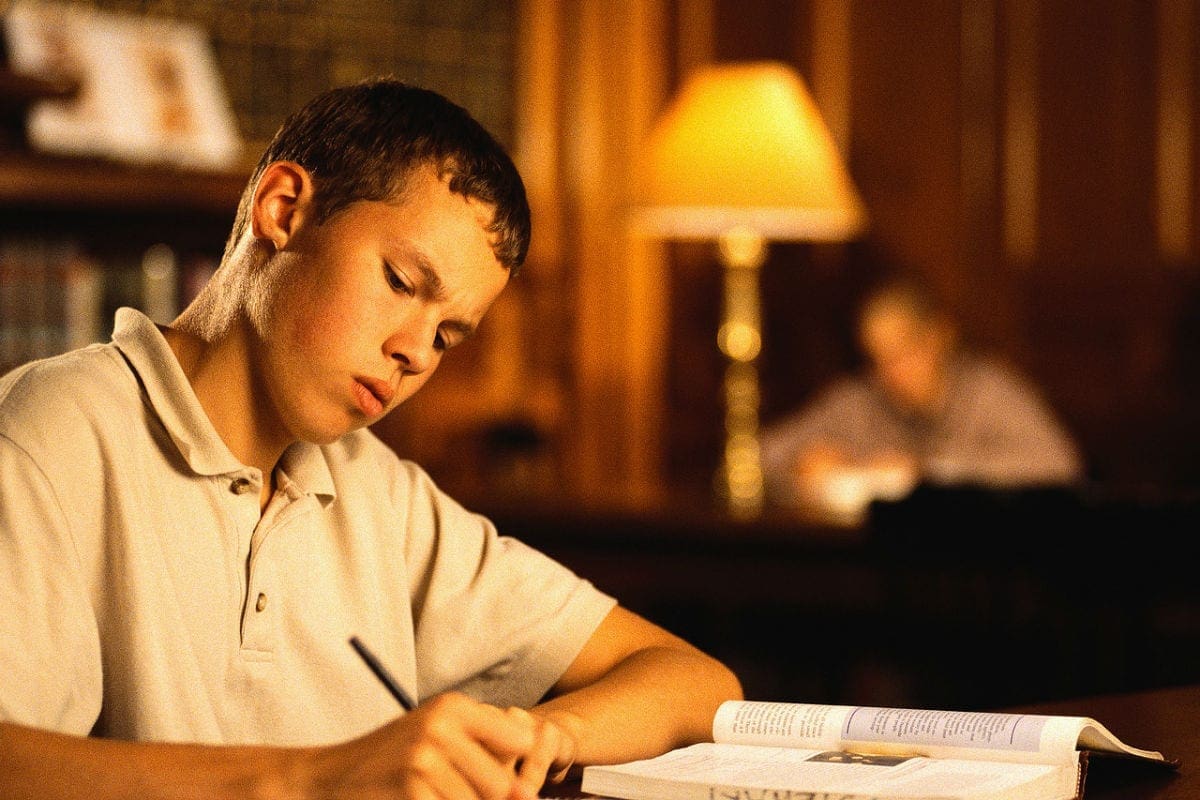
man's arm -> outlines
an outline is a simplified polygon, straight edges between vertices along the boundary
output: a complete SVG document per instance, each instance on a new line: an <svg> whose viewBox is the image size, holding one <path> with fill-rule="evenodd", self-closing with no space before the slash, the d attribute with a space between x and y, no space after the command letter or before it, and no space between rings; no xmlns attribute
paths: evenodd
<svg viewBox="0 0 1200 800"><path fill-rule="evenodd" d="M413 712L369 734L346 743L320 748L287 748L136 743L81 737L0 722L0 797L36 800L193 798L251 800L255 798L332 798L372 796L406 798L477 797L489 800L533 800L550 769L557 777L571 764L619 761L651 755L710 736L712 716L722 700L741 698L740 684L727 668L676 637L619 606L608 615L555 687L553 698L529 711L491 707L452 693L433 698Z"/></svg>
<svg viewBox="0 0 1200 800"><path fill-rule="evenodd" d="M733 673L720 663L679 638L618 605L607 616L552 691L550 699L533 708L534 715L548 720L564 734L559 750L545 767L536 763L532 771L560 775L570 764L609 763L652 756L682 745L710 739L713 715L722 701L742 698L742 688Z"/></svg>
<svg viewBox="0 0 1200 800"><path fill-rule="evenodd" d="M1000 486L1035 485L1073 485L1085 478L1084 464L1074 440L1040 392L1026 377L1001 364L987 364L974 372L969 408L950 422L961 438L972 445L972 449L964 454L958 479Z"/></svg>
<svg viewBox="0 0 1200 800"><path fill-rule="evenodd" d="M520 709L504 710L476 702L456 693L436 697L413 712L363 737L330 747L298 748L136 743L75 736L0 722L0 797L16 800L104 800L108 798L238 800L335 800L366 797L390 797L424 800L444 797L483 798L490 800L534 800L540 780L516 778L516 764L546 746L540 742L546 734L558 732Z"/></svg>
<svg viewBox="0 0 1200 800"><path fill-rule="evenodd" d="M872 387L864 378L849 375L835 380L802 405L799 410L765 427L760 438L762 469L768 495L773 502L786 506L803 506L809 502L812 489L832 466L849 466L862 458L864 452L872 452L879 437L880 421Z"/></svg>
<svg viewBox="0 0 1200 800"><path fill-rule="evenodd" d="M533 800L550 769L556 777L571 765L625 760L657 754L680 745L709 738L714 711L723 700L741 698L740 684L728 669L685 642L619 606L608 615L555 687L553 698L529 711L491 707L452 693L433 698L413 712L365 736L334 746L310 748L133 743L68 735L0 722L0 797L22 800L102 800L135 796L142 800L189 798L252 800L259 798L319 798L392 797L422 800L443 797L476 797L491 800Z"/></svg>

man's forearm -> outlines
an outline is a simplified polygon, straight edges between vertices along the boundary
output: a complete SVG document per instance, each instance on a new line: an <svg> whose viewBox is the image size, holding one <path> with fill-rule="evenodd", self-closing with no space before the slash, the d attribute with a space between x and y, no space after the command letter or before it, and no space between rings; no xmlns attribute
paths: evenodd
<svg viewBox="0 0 1200 800"><path fill-rule="evenodd" d="M717 661L690 647L667 645L639 650L621 661L595 682L542 703L534 709L568 730L577 740L576 764L611 763L656 755L672 748L711 738L712 719L721 701L742 698L741 686L734 674Z"/></svg>
<svg viewBox="0 0 1200 800"><path fill-rule="evenodd" d="M294 798L302 796L297 779L303 751L273 748L134 743L74 736L0 722L0 797L18 800L107 800L111 798L224 800Z"/></svg>
<svg viewBox="0 0 1200 800"><path fill-rule="evenodd" d="M556 743L543 737L549 727L525 711L500 709L451 691L431 699L417 709L355 739L326 746L298 748L141 743L88 738L0 723L0 797L4 800L115 800L340 800L367 797L479 797L494 800L531 800L546 777L525 764Z"/></svg>

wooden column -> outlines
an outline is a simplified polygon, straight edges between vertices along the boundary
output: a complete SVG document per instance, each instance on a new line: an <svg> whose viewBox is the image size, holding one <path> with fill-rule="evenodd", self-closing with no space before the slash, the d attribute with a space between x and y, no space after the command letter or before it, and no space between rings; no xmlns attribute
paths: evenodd
<svg viewBox="0 0 1200 800"><path fill-rule="evenodd" d="M547 322L550 334L570 338L557 344L565 359L545 365L560 390L561 407L554 428L567 489L576 494L598 501L639 502L652 500L661 490L664 363L669 351L666 336L666 268L660 246L636 239L629 228L629 215L640 144L664 96L670 58L665 37L665 0L631 3L612 0L523 0L519 9L517 142L516 159L527 180L534 217L534 243L528 270L552 295L540 307L558 320L531 319L535 336Z"/></svg>

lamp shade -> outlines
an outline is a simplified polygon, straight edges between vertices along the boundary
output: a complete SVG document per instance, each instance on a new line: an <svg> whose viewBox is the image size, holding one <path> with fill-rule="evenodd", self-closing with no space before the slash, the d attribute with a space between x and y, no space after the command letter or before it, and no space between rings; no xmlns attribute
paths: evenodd
<svg viewBox="0 0 1200 800"><path fill-rule="evenodd" d="M775 61L704 66L693 73L653 127L641 169L636 224L643 233L671 238L714 238L736 228L748 228L767 238L781 240L842 240L850 238L865 225L865 212L831 136L800 77L789 66Z"/></svg>

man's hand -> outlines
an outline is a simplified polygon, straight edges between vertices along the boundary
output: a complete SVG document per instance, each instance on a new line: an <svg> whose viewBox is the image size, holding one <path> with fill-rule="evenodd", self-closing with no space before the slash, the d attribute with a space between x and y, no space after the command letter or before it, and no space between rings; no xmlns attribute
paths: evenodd
<svg viewBox="0 0 1200 800"><path fill-rule="evenodd" d="M577 756L579 732L583 723L577 715L566 711L558 712L538 709L531 713L518 709L510 709L511 713L526 714L532 718L538 727L538 743L521 764L519 777L522 782L534 789L535 794L547 780L552 783L560 783L565 779Z"/></svg>
<svg viewBox="0 0 1200 800"><path fill-rule="evenodd" d="M852 461L842 448L831 442L821 441L812 444L796 456L792 466L792 473L796 488L802 492L810 492L812 487L825 481L829 475L850 465Z"/></svg>
<svg viewBox="0 0 1200 800"><path fill-rule="evenodd" d="M128 797L131 790L148 797L204 797L210 800L269 798L399 800L535 800L549 770L562 774L575 758L576 740L567 730L571 715L542 715L515 708L503 709L480 703L460 694L450 693L426 701L416 710L368 734L347 742L321 747L293 748L124 742L63 734L0 722L0 797L36 797L42 800L104 800Z"/></svg>
<svg viewBox="0 0 1200 800"><path fill-rule="evenodd" d="M556 777L572 764L576 745L572 735L549 718L516 708L502 709L476 702L461 694L449 693L429 700L414 711L368 735L315 753L317 766L310 778L317 784L319 796L360 798L395 797L419 800L438 798L479 798L483 800L533 800L552 769Z"/></svg>

